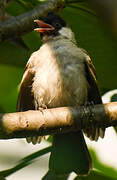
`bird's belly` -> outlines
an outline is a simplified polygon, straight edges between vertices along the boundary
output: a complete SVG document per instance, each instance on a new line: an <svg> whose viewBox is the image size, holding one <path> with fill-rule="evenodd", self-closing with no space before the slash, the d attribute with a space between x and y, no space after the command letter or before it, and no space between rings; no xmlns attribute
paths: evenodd
<svg viewBox="0 0 117 180"><path fill-rule="evenodd" d="M82 74L81 76L82 73L77 70L73 68L71 68L66 65L65 69L56 63L51 63L45 63L37 72L35 76L33 84L32 91L34 95L35 103L38 103L39 106L44 105L45 105L50 108L54 107L69 106L76 106L84 104L87 98L87 83L85 78Z"/></svg>

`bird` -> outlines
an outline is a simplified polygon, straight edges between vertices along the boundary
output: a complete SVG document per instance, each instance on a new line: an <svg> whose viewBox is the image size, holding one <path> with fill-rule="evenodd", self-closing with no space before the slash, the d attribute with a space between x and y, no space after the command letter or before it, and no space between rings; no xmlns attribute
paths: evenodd
<svg viewBox="0 0 117 180"><path fill-rule="evenodd" d="M39 26L34 29L37 32L39 32L42 40L42 45L37 51L33 52L28 61L26 65L24 73L20 84L18 100L17 101L17 111L40 110L46 108L54 108L68 106L76 106L74 107L84 106L91 103L90 107L96 104L102 104L102 100L97 83L97 80L94 66L91 59L86 50L80 48L76 41L74 33L62 17L57 13L53 12L49 12L42 18L33 20ZM96 127L93 124L91 128L87 127L83 130L79 130L75 132L71 132L67 133L53 135L52 149L49 161L49 169L56 174L68 174L74 172L79 175L87 175L91 171L92 167L92 159L88 149L85 141L83 132L92 140L97 141L99 137L104 138L105 129ZM38 137L30 137L26 139L30 143L36 144L41 139Z"/></svg>

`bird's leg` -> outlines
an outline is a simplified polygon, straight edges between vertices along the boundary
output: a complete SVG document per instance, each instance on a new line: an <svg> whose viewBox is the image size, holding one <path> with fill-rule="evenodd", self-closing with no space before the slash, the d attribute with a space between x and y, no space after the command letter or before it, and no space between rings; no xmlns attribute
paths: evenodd
<svg viewBox="0 0 117 180"><path fill-rule="evenodd" d="M47 107L45 104L40 103L36 101L35 104L35 109L41 111L43 114L43 110L48 108Z"/></svg>

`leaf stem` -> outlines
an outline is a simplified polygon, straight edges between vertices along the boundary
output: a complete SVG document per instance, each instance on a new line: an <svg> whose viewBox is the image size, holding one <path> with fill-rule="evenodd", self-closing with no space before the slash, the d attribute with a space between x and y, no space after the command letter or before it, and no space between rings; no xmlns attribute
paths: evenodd
<svg viewBox="0 0 117 180"><path fill-rule="evenodd" d="M43 149L29 155L22 159L19 163L20 164L18 164L12 168L6 170L0 171L0 176L6 177L10 175L23 168L29 165L32 161L33 160L36 158L46 154L50 152L51 152L52 148L52 146L50 146L48 147Z"/></svg>

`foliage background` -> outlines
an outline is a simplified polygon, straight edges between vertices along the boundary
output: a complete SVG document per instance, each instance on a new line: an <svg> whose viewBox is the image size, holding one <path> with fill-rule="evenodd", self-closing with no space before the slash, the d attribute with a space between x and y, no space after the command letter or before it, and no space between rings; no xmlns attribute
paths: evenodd
<svg viewBox="0 0 117 180"><path fill-rule="evenodd" d="M96 69L99 85L102 94L112 89L116 89L117 65L117 57L116 53L117 47L117 39L108 31L108 27L99 19L96 13L94 8L86 1L82 2L74 1L67 1L67 5L61 13L62 17L67 21L69 25L75 33L76 38L79 46L87 50L92 59ZM26 47L22 47L17 41L11 40L0 43L0 112L15 112L18 90L18 86L20 82L23 72L26 63L29 57L32 52L38 50L41 44L41 42L39 34L35 32L31 32L21 37ZM101 171L105 175L96 172L95 177L93 172L89 177L81 178L79 179L104 179L109 180L117 177L117 173L116 170L105 165L97 159L96 152L91 148L91 152L93 159L95 168ZM43 1L33 0L29 1L25 0L14 0L9 3L6 9L7 13L13 16L16 16L23 13L28 11L40 4Z"/></svg>

